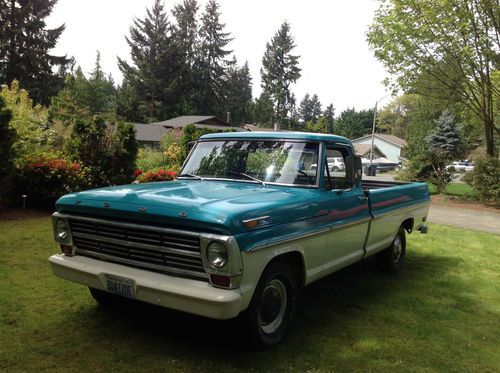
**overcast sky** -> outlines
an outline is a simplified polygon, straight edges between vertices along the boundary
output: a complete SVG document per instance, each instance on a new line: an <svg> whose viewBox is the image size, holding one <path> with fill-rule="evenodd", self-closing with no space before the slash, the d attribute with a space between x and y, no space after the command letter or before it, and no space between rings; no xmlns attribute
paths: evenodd
<svg viewBox="0 0 500 373"><path fill-rule="evenodd" d="M346 108L366 109L373 107L375 102L388 94L381 82L386 76L383 66L375 59L367 44L365 33L372 20L377 4L375 0L220 0L223 21L234 39L229 45L240 62L248 61L253 81L253 97L260 95L260 69L265 47L284 20L288 21L297 46L294 52L300 56L300 65L302 76L293 88L299 102L307 92L318 94L323 106L333 103L337 115ZM134 17L144 18L146 7L151 7L153 0L59 0L47 21L49 28L65 23L66 29L60 38L55 53L72 55L85 72L91 71L94 63L96 50L101 51L102 65L105 72L111 73L116 82L121 82L122 77L117 65L117 56L129 60L129 49L125 39ZM166 0L166 8L170 10L178 1ZM202 10L207 0L199 0Z"/></svg>

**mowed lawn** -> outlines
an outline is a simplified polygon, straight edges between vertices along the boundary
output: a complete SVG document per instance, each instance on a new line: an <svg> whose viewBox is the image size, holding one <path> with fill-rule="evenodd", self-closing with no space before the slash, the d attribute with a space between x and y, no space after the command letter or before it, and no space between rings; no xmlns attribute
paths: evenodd
<svg viewBox="0 0 500 373"><path fill-rule="evenodd" d="M133 371L149 372L232 371L276 372L365 371L468 371L483 372L500 370L500 236L435 225L430 225L429 235L412 234L408 238L407 267L400 273L394 275L378 273L371 259L343 270L304 289L292 332L279 346L265 350L251 350L244 344L236 321L215 321L145 305L132 306L125 304L123 309L110 310L97 306L84 287L57 278L50 273L47 257L58 250L52 239L50 218L33 218L20 221L0 221L0 371L118 372Z"/></svg>

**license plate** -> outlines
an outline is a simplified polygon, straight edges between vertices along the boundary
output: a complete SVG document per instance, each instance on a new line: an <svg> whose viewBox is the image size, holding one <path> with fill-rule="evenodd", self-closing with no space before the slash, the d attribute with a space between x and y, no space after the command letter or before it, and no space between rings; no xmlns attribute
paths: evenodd
<svg viewBox="0 0 500 373"><path fill-rule="evenodd" d="M106 289L110 292L122 296L130 298L135 298L135 284L134 280L127 278L119 277L112 275L105 274L106 282Z"/></svg>

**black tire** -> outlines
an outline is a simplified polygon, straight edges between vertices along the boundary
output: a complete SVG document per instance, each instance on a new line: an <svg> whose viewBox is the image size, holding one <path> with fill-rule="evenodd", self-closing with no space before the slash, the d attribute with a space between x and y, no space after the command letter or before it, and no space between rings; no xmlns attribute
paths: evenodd
<svg viewBox="0 0 500 373"><path fill-rule="evenodd" d="M296 307L298 290L296 277L291 267L285 263L276 262L270 265L263 273L260 279L248 308L243 315L243 319L249 336L249 341L253 346L260 347L275 345L281 341L290 327Z"/></svg>
<svg viewBox="0 0 500 373"><path fill-rule="evenodd" d="M406 253L406 242L405 231L401 226L390 246L376 255L376 260L377 266L381 271L386 272L391 272L393 273L399 271L404 265Z"/></svg>
<svg viewBox="0 0 500 373"><path fill-rule="evenodd" d="M90 293L99 305L106 307L114 307L118 305L122 302L123 302L123 298L117 295L112 294L101 290L89 287L89 289Z"/></svg>

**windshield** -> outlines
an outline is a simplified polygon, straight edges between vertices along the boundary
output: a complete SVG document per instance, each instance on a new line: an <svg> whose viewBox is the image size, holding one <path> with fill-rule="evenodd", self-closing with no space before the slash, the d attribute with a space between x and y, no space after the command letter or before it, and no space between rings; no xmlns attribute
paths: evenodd
<svg viewBox="0 0 500 373"><path fill-rule="evenodd" d="M202 141L197 143L179 176L209 179L221 179L242 180L250 182L259 182L306 186L315 186L317 171L312 165L318 162L319 143L311 142L300 142L267 140L219 140L217 141Z"/></svg>

